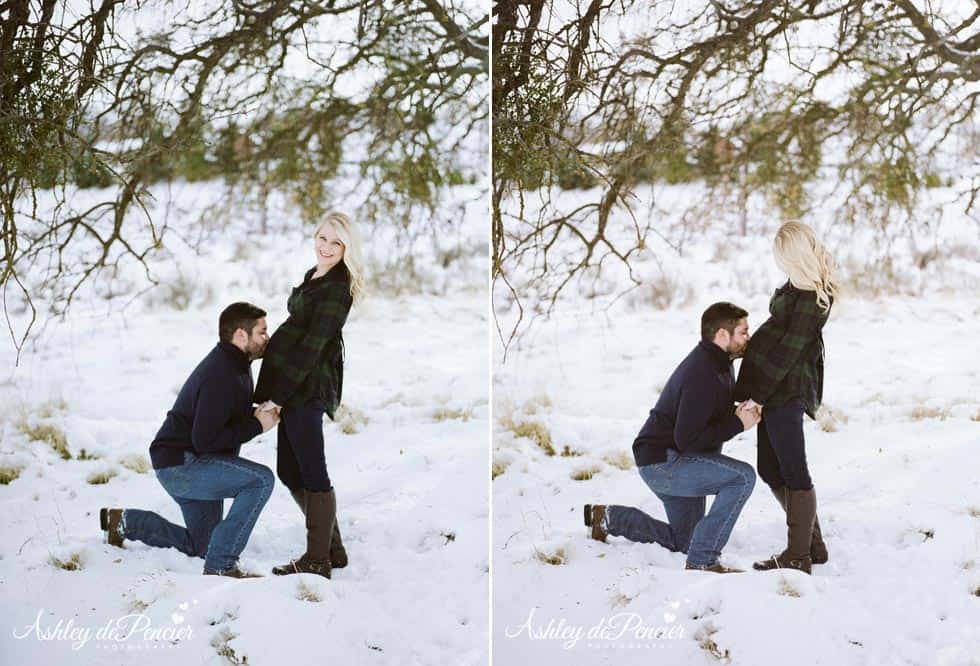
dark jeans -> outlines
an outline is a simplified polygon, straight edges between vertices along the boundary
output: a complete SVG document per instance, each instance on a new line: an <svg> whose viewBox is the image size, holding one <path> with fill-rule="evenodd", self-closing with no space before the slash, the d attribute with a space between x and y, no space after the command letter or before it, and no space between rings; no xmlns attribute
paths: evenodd
<svg viewBox="0 0 980 666"><path fill-rule="evenodd" d="M269 468L237 456L217 454L196 455L187 450L183 464L156 470L156 476L163 487L180 506L186 527L174 524L155 513L138 509L124 509L122 531L124 538L141 541L151 546L175 548L190 556L204 557L206 570L227 570L235 567L261 511L271 495L275 478ZM223 501L226 497L234 499L227 516L223 518Z"/></svg>
<svg viewBox="0 0 980 666"><path fill-rule="evenodd" d="M283 407L277 434L277 473L280 480L291 490L306 489L312 491L329 491L332 487L328 474L325 459L323 427L324 404L319 398L313 398L296 407Z"/></svg>
<svg viewBox="0 0 980 666"><path fill-rule="evenodd" d="M757 427L758 456L757 465L760 477L770 486L776 489L787 487L794 490L808 490L813 487L807 464L803 428L804 407L802 401L794 400L786 404L775 407L764 407L761 421Z"/></svg>
<svg viewBox="0 0 980 666"><path fill-rule="evenodd" d="M666 462L640 467L638 471L643 480L664 504L668 522L660 521L633 507L611 505L606 508L606 532L637 542L659 544L670 550L688 553L687 563L698 566L709 566L716 563L740 513L754 488L755 472L748 464L718 453L682 455L671 449ZM716 495L710 510L705 516L706 495Z"/></svg>

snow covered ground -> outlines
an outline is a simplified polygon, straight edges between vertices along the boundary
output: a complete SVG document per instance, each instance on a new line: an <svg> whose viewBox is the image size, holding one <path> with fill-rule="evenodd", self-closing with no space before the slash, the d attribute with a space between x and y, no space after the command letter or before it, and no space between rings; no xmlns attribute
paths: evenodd
<svg viewBox="0 0 980 666"><path fill-rule="evenodd" d="M325 420L326 458L338 495L338 516L351 563L328 580L308 575L241 581L201 576L202 560L128 541L123 551L104 544L97 517L100 506L139 507L180 522L179 509L148 470L147 448L186 375L215 344L218 312L229 302L246 299L266 309L271 330L284 320L287 292L312 262L312 242L297 225L260 238L239 225L205 231L204 254L195 256L173 233L165 238L166 253L153 260L153 270L164 282L120 313L107 314L105 285L95 287L64 322L52 322L15 368L13 346L1 344L0 472L18 477L0 486L0 593L2 597L0 663L246 664L486 664L488 655L488 402L486 240L480 203L443 239L446 245L422 244L413 251L416 281L405 277L405 292L377 291L344 327L347 352L343 412L336 423ZM306 537L301 515L279 482L243 554L244 567L264 571L303 552ZM207 200L208 185L180 187L175 196L188 210L170 222L186 239L198 209L186 203ZM382 230L365 238L372 265L397 266L395 248ZM271 431L244 445L242 455L275 469L275 431ZM54 450L62 434L72 459L64 459ZM128 278L134 294L141 271L133 267Z"/></svg>
<svg viewBox="0 0 980 666"><path fill-rule="evenodd" d="M609 307L609 299L568 298L551 319L538 321L494 364L493 539L493 656L496 663L627 664L937 664L959 666L980 664L980 490L975 461L980 440L980 299L980 239L975 224L960 218L936 246L957 248L919 271L912 260L895 260L899 281L877 296L856 289L839 303L824 333L827 349L826 408L819 421L805 423L808 456L830 560L808 576L798 572L753 572L729 576L683 571L685 555L615 537L605 544L588 539L582 516L583 503L635 505L664 520L663 506L638 477L629 447L672 370L697 342L700 313L712 302L726 299L746 307L753 330L766 318L769 295L780 280L769 251L771 231L753 230L752 238L724 237L722 232L689 239L683 258L658 247L660 262L636 262L645 284ZM786 527L779 506L759 480L723 554L723 562L741 568L784 547ZM729 441L724 453L755 465L755 430ZM836 246L854 278L861 254L872 246L846 241ZM653 307L667 288L675 290L666 310ZM614 280L607 293L615 293L624 282ZM497 315L509 316L504 300ZM664 223L665 234L681 233Z"/></svg>

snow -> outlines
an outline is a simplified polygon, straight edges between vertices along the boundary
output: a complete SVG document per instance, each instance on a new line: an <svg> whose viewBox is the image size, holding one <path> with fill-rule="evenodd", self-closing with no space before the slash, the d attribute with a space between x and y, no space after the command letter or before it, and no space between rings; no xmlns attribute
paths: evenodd
<svg viewBox="0 0 980 666"><path fill-rule="evenodd" d="M823 412L805 425L808 459L831 561L814 567L812 576L793 571L751 572L751 562L782 550L787 535L783 513L761 479L736 524L721 561L750 571L732 576L683 571L685 556L652 544L633 544L614 536L605 544L588 538L581 511L585 503L634 505L663 520L663 506L640 479L632 459L631 444L673 369L697 342L700 313L712 302L727 299L748 309L751 330L765 321L770 292L784 280L771 258L771 240L777 221L773 212L752 213L747 237L734 233L738 222L723 214L692 231L670 216L670 202L697 193L696 186L662 187L656 239L632 263L643 284L616 299L630 284L615 264L572 284L551 317L535 319L503 354L498 342L494 366L493 519L493 657L499 663L626 664L909 664L980 665L980 487L974 462L980 438L980 364L974 340L980 339L980 233L957 206L914 219L907 231L921 235L922 248L897 236L879 247L869 229L842 227L824 210L811 221L840 260L848 292L838 303L825 330L827 369ZM755 433L749 430L727 443L723 452L755 466ZM514 321L514 305L500 298L496 312L505 331ZM593 193L564 193L554 201L569 211ZM519 289L533 279L529 266L511 270ZM935 262L915 263L928 246L937 248ZM889 272L872 263L881 253L893 257ZM523 306L532 313L540 303L529 289ZM629 219L621 211L613 222L625 229Z"/></svg>
<svg viewBox="0 0 980 666"><path fill-rule="evenodd" d="M4 540L0 548L0 594L4 596L0 658L3 663L175 663L322 664L325 658L364 664L443 664L450 653L459 664L487 663L489 610L487 435L489 427L487 338L486 241L479 204L434 240L396 247L390 228L363 229L370 268L397 266L401 252L413 256L412 275L406 269L400 292L377 288L347 322L344 403L336 423L325 420L326 459L337 493L340 526L351 563L328 580L310 575L272 577L270 568L302 553L305 543L304 519L279 481L241 557L244 567L266 573L266 578L240 581L200 575L204 561L130 541L122 551L105 543L97 521L100 506L145 508L180 523L179 508L145 468L147 448L185 377L216 342L217 315L227 303L246 299L266 309L271 331L284 320L287 293L312 263L312 240L298 224L281 224L262 237L233 215L230 226L194 226L213 186L177 185L164 252L151 258L151 270L163 283L120 309L143 285L141 268L124 262L114 283L98 280L83 291L65 321L49 320L36 344L26 347L17 366L11 341L0 346L0 398L7 407L0 416L0 466L20 469L19 477L0 488ZM22 427L53 426L64 433L73 460L62 460L46 442L30 441ZM275 469L275 430L244 444L241 455ZM92 474L108 470L116 475L100 486L86 482ZM69 562L74 555L81 569L69 572L53 565L52 558ZM202 254L195 254L181 239L201 237ZM453 261L435 261L439 251L456 249Z"/></svg>

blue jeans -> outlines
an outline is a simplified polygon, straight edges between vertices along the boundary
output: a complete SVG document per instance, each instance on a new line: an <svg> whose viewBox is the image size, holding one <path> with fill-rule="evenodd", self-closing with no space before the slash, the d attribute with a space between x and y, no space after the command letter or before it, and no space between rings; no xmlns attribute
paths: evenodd
<svg viewBox="0 0 980 666"><path fill-rule="evenodd" d="M173 547L190 556L205 558L204 569L210 571L225 571L235 567L261 511L271 495L275 477L268 467L237 456L222 454L196 454L186 451L183 464L156 470L156 476L163 487L180 506L186 527L174 524L155 513L137 509L124 509L122 531L123 538L140 541L154 547ZM227 516L223 519L223 501L226 497L234 499Z"/></svg>
<svg viewBox="0 0 980 666"><path fill-rule="evenodd" d="M700 453L692 455L681 455L671 449L665 462L640 467L638 471L643 480L664 504L668 522L660 521L633 507L611 505L606 508L606 531L611 535L622 536L634 542L657 543L672 551L688 553L687 563L696 566L710 566L716 563L740 513L754 488L756 474L750 465L719 453ZM710 510L705 516L706 495L716 495Z"/></svg>

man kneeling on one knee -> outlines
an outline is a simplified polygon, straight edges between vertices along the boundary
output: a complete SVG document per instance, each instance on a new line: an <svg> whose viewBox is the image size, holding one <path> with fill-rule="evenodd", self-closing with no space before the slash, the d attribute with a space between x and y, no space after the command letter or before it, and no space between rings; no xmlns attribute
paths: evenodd
<svg viewBox="0 0 980 666"><path fill-rule="evenodd" d="M198 365L181 388L173 406L150 447L150 455L157 479L180 507L186 526L174 524L154 512L137 509L102 508L99 520L110 544L122 547L124 539L140 541L150 546L175 548L189 556L204 557L204 574L244 578L257 577L240 569L237 561L274 486L274 475L268 467L239 456L240 445L275 426L279 419L278 412L265 406L253 407L253 382L249 363L262 356L269 339L264 311L248 303L234 303L219 316L219 342ZM234 498L228 514L223 516L223 499Z"/></svg>
<svg viewBox="0 0 980 666"><path fill-rule="evenodd" d="M754 488L756 474L750 465L720 453L723 443L760 422L761 415L758 407L746 403L733 409L734 374L731 360L742 356L750 338L746 310L721 301L712 305L703 313L701 321L701 340L673 372L633 445L633 453L641 478L664 504L667 522L653 518L637 508L617 505L585 505L585 524L591 528L591 537L604 542L607 535L621 536L635 542L657 543L670 550L687 554L686 568L725 573L738 571L721 565L719 558L740 513ZM705 515L707 495L715 495L710 511Z"/></svg>

